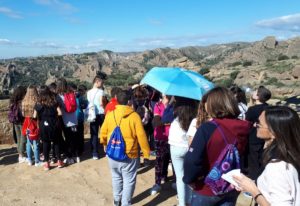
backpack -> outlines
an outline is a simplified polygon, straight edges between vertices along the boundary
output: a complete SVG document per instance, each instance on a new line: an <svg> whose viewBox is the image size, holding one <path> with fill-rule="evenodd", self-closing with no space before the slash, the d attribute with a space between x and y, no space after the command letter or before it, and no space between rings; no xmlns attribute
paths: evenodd
<svg viewBox="0 0 300 206"><path fill-rule="evenodd" d="M26 117L23 124L22 129L22 133L23 135L28 137L30 141L31 140L38 140L40 132L39 129L37 121L29 117Z"/></svg>
<svg viewBox="0 0 300 206"><path fill-rule="evenodd" d="M118 124L117 124L114 111L113 112L113 113L116 125L117 125L113 131L112 135L110 137L109 141L107 145L106 154L112 159L116 161L123 161L127 159L128 159L128 157L126 153L126 145L121 132L120 126L122 119L122 117L118 126Z"/></svg>
<svg viewBox="0 0 300 206"><path fill-rule="evenodd" d="M205 178L204 183L209 186L212 191L215 195L222 195L234 190L234 186L233 188L230 183L225 180L221 178L222 175L234 169L239 169L240 167L240 160L238 150L236 146L236 142L235 140L234 144L229 144L225 136L223 131L218 124L214 121L211 122L216 125L222 137L226 144L225 148L223 149L215 163L213 167Z"/></svg>
<svg viewBox="0 0 300 206"><path fill-rule="evenodd" d="M17 104L12 104L11 106L10 104L8 115L8 119L10 123L20 123L22 120L22 116L21 118L19 108Z"/></svg>
<svg viewBox="0 0 300 206"><path fill-rule="evenodd" d="M75 92L71 92L69 93L65 93L64 95L64 99L65 111L68 113L72 113L76 111L77 107L76 101L76 97L74 93Z"/></svg>

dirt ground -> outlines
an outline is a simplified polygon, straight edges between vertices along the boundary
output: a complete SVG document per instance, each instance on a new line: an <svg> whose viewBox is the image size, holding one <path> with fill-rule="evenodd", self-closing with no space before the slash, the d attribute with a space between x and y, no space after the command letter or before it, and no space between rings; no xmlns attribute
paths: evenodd
<svg viewBox="0 0 300 206"><path fill-rule="evenodd" d="M49 171L44 171L42 167L29 166L25 163L20 164L16 162L18 156L14 145L0 145L0 206L24 206L28 205L45 206L69 206L112 205L112 196L111 175L109 169L107 160L102 153L101 160L92 160L89 156L88 152L84 153L83 157L81 162L59 169L55 167ZM137 183L133 199L133 205L139 206L141 205L148 206L165 205L172 206L177 204L176 195L176 191L172 189L171 185L172 181L166 183L161 187L163 188L160 194L153 196L149 195L150 189L154 183L154 160L151 160L151 165L146 167L141 166L138 171ZM236 206L246 206L250 205L249 200L245 198L241 195L240 199Z"/></svg>

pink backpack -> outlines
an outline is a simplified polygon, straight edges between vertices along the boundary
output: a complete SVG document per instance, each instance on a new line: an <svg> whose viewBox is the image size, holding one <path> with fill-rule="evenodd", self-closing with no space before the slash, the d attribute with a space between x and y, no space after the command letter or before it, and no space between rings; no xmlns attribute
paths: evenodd
<svg viewBox="0 0 300 206"><path fill-rule="evenodd" d="M65 93L64 95L64 99L65 111L68 113L72 113L76 111L77 107L75 94L72 92L68 93Z"/></svg>

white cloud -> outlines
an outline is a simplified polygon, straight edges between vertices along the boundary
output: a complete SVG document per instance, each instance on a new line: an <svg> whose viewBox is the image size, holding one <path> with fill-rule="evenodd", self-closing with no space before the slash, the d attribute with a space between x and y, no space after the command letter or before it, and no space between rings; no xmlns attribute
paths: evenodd
<svg viewBox="0 0 300 206"><path fill-rule="evenodd" d="M12 42L10 40L6 39L0 39L0 44L10 44Z"/></svg>
<svg viewBox="0 0 300 206"><path fill-rule="evenodd" d="M277 30L282 30L295 32L299 32L300 30L300 13L296 13L298 14L295 14L284 16L274 18L270 19L265 19L257 22L255 25L259 27L272 29Z"/></svg>
<svg viewBox="0 0 300 206"><path fill-rule="evenodd" d="M68 3L66 3L61 0L34 0L36 3L41 5L50 7L50 8L54 9L60 13L63 14L70 14L74 13L78 11L79 10L72 5Z"/></svg>
<svg viewBox="0 0 300 206"><path fill-rule="evenodd" d="M0 7L0 13L5 15L11 18L17 19L21 19L23 18L20 14L20 13L13 10L9 8L5 7Z"/></svg>
<svg viewBox="0 0 300 206"><path fill-rule="evenodd" d="M95 48L104 46L108 44L110 44L114 42L116 42L116 40L110 39L104 39L100 38L100 39L93 40L88 42L86 45L87 48Z"/></svg>
<svg viewBox="0 0 300 206"><path fill-rule="evenodd" d="M44 48L57 49L64 48L64 46L59 44L55 42L47 41L34 41L30 43L29 46L29 47Z"/></svg>
<svg viewBox="0 0 300 206"><path fill-rule="evenodd" d="M19 44L15 41L12 41L8 39L0 39L0 45L17 45Z"/></svg>

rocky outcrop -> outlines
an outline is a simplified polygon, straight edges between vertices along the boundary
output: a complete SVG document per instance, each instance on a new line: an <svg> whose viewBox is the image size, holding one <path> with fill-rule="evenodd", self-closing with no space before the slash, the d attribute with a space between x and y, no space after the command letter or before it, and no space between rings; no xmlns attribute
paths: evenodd
<svg viewBox="0 0 300 206"><path fill-rule="evenodd" d="M287 50L287 54L289 57L296 56L300 57L299 54L300 56L300 37L293 39L289 41L288 47Z"/></svg>
<svg viewBox="0 0 300 206"><path fill-rule="evenodd" d="M300 65L296 65L293 69L292 72L292 76L297 79L300 78Z"/></svg>
<svg viewBox="0 0 300 206"><path fill-rule="evenodd" d="M7 115L8 115L8 108L9 100L0 100L0 144L12 144L13 142L13 134L12 125L13 124L9 123Z"/></svg>
<svg viewBox="0 0 300 206"><path fill-rule="evenodd" d="M300 65L300 37L284 41L277 41L275 37L267 37L261 41L251 43L239 42L201 47L197 46L184 47L179 49L161 48L132 53L116 53L106 50L97 53L71 54L59 56L45 56L33 58L18 58L7 60L0 60L0 94L5 90L10 90L17 85L42 84L48 84L54 81L59 77L63 77L69 80L91 83L94 77L98 71L102 71L108 74L108 78L112 77L116 78L123 75L123 78L131 79L131 81L139 81L148 70L156 66L183 67L191 70L198 71L203 68L207 69L206 75L213 80L221 80L225 78L232 78L232 73L237 72L233 81L239 85L252 85L263 84L272 85L278 87L294 87L293 94L300 93L298 80L299 76L299 70L297 65ZM114 85L118 83L118 79L112 82Z"/></svg>

